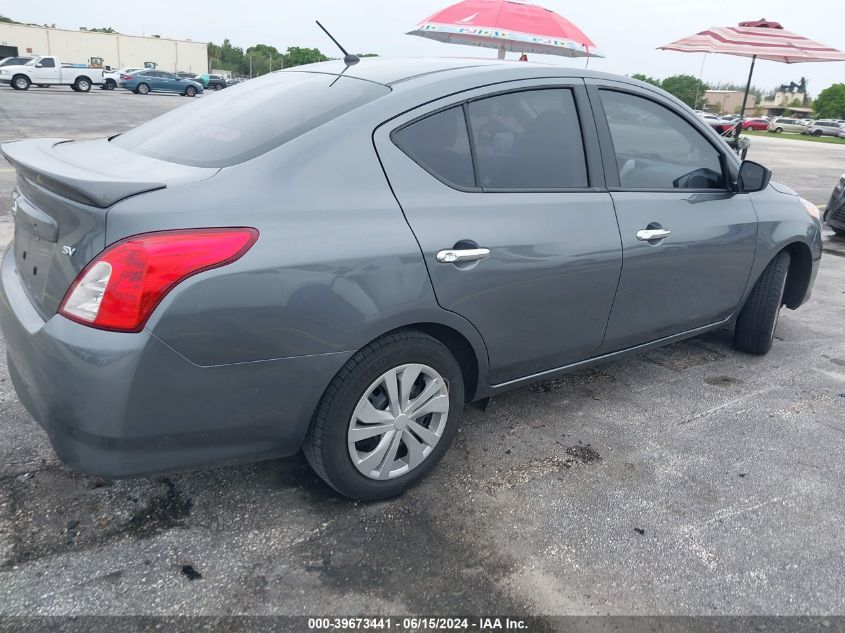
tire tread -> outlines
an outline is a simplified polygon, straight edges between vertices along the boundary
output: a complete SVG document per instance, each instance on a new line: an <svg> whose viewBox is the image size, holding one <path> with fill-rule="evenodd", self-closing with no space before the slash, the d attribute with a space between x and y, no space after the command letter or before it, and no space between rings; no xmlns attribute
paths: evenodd
<svg viewBox="0 0 845 633"><path fill-rule="evenodd" d="M790 261L789 253L782 251L766 267L754 287L737 320L734 338L734 345L738 350L757 355L765 355L771 348L773 335L770 336L773 321L782 305L784 281L788 273Z"/></svg>

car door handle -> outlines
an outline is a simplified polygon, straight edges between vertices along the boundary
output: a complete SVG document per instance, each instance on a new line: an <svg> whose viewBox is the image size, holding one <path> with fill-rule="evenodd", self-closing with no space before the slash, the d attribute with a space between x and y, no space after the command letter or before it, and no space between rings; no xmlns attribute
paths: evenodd
<svg viewBox="0 0 845 633"><path fill-rule="evenodd" d="M436 256L437 261L441 263L459 263L487 259L490 255L490 250L485 248L473 248L471 249L448 249L439 251Z"/></svg>
<svg viewBox="0 0 845 633"><path fill-rule="evenodd" d="M641 241L652 241L666 238L672 233L669 229L649 229L639 230L636 234L637 239Z"/></svg>

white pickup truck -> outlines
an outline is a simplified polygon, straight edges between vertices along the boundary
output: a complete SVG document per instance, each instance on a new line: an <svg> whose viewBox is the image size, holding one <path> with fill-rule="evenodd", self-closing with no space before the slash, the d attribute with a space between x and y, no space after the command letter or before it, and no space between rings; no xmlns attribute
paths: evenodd
<svg viewBox="0 0 845 633"><path fill-rule="evenodd" d="M61 63L60 59L54 56L37 56L24 65L11 65L0 68L0 83L9 84L17 90L27 90L33 84L39 86L68 85L75 91L88 93L93 85L99 85L103 83L103 70L99 68L79 67Z"/></svg>

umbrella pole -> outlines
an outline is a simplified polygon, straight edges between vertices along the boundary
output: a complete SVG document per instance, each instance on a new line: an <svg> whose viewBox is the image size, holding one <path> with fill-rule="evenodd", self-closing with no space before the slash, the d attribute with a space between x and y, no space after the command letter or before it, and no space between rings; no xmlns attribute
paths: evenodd
<svg viewBox="0 0 845 633"><path fill-rule="evenodd" d="M739 120L735 129L735 138L739 138L741 130L749 92L756 59L756 55L752 56L752 61L749 73L746 87L739 116Z"/></svg>
<svg viewBox="0 0 845 633"><path fill-rule="evenodd" d="M504 46L505 45L500 45L498 49L498 59L500 60L504 60L506 55L506 50Z"/></svg>

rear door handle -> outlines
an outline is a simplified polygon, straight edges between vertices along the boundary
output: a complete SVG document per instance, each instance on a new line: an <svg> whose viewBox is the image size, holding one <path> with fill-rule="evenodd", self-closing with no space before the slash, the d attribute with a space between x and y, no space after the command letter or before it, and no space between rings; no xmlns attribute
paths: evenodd
<svg viewBox="0 0 845 633"><path fill-rule="evenodd" d="M652 241L666 238L672 233L669 229L647 229L639 230L636 234L637 239L641 241Z"/></svg>
<svg viewBox="0 0 845 633"><path fill-rule="evenodd" d="M490 255L490 250L485 248L474 248L472 249L448 249L439 251L436 256L437 261L441 263L459 263L487 259Z"/></svg>

